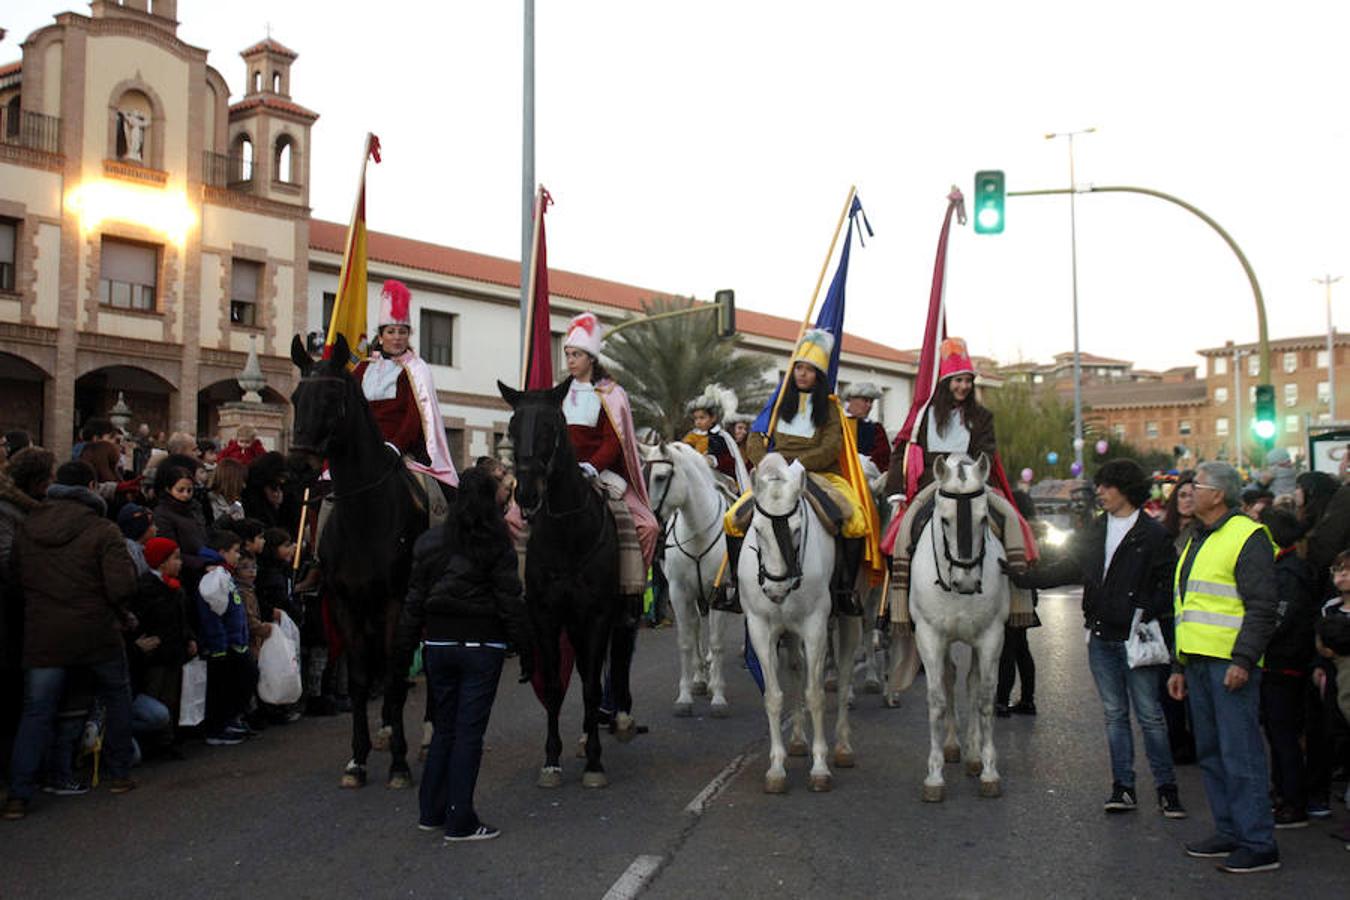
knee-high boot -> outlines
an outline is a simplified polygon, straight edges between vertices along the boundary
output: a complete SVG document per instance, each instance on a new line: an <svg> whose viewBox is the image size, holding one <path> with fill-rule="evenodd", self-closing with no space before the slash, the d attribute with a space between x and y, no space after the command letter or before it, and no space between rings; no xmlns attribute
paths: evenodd
<svg viewBox="0 0 1350 900"><path fill-rule="evenodd" d="M739 614L743 612L738 595L737 575L738 559L745 538L728 535L726 539L727 553L727 565L720 582L715 589L711 602L711 608L719 611Z"/></svg>
<svg viewBox="0 0 1350 900"><path fill-rule="evenodd" d="M864 548L864 538L841 538L836 541L836 560L832 582L833 612L838 615L859 616L863 613L855 587Z"/></svg>

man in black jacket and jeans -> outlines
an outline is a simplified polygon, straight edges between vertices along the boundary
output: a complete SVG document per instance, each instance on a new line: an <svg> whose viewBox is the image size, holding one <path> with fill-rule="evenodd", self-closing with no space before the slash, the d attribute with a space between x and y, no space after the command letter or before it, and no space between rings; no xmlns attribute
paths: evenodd
<svg viewBox="0 0 1350 900"><path fill-rule="evenodd" d="M1171 628L1172 608L1171 588L1176 562L1175 546L1163 526L1139 510L1149 495L1150 485L1141 467L1133 460L1119 459L1107 462L1095 473L1096 497L1103 512L1078 533L1063 556L1012 580L1018 587L1043 589L1069 584L1081 584L1091 670L1104 706L1107 736L1113 775L1112 793L1104 805L1106 812L1128 812L1138 807L1133 764L1134 749L1129 710L1132 705L1143 735L1145 748L1156 786L1159 810L1169 819L1187 816L1178 795L1166 725L1161 706L1161 684L1167 673L1166 665L1129 668L1125 646L1136 610L1142 611L1142 621L1163 620L1164 629Z"/></svg>

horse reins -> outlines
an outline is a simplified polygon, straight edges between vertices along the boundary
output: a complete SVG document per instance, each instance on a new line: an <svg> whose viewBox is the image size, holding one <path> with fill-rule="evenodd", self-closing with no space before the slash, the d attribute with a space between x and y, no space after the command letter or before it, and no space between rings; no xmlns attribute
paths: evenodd
<svg viewBox="0 0 1350 900"><path fill-rule="evenodd" d="M975 499L984 495L984 488L976 491L962 493L939 489L938 493L941 497L957 501L957 536L958 552L973 545L974 535L972 506ZM938 521L938 531L942 534L943 556L950 567L968 571L982 568L988 543L982 541L979 554L972 560L962 560L952 556L946 532ZM938 559L937 542L935 538L931 542L933 551L937 585L950 592L952 587L943 581L941 567ZM978 586L973 593L979 593Z"/></svg>
<svg viewBox="0 0 1350 900"><path fill-rule="evenodd" d="M775 602L782 603L787 595L799 588L803 577L801 565L801 549L795 546L791 538L790 520L793 515L802 513L801 545L804 550L809 527L810 513L805 508L805 501L799 497L797 505L792 512L780 515L771 514L761 506L756 498L754 504L756 513L770 520L779 551L786 557L787 571L782 575L775 575L767 571L763 563L762 552L757 542L755 549L758 566L758 579L761 590L765 588L766 582L783 583L791 581L791 585L783 597Z"/></svg>

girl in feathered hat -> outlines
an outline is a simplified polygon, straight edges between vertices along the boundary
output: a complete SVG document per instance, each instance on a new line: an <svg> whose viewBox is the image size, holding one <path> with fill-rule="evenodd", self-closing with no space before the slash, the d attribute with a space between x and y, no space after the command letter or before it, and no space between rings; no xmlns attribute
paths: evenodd
<svg viewBox="0 0 1350 900"><path fill-rule="evenodd" d="M616 477L623 482L623 500L633 520L645 567L651 563L660 529L650 507L637 455L635 430L627 394L608 373L599 359L603 337L601 324L593 313L586 312L573 317L563 342L566 367L573 380L563 404L563 412L578 461L593 476L608 472L608 480L617 486Z"/></svg>
<svg viewBox="0 0 1350 900"><path fill-rule="evenodd" d="M354 371L384 439L407 458L411 469L422 471L447 485L454 486L458 481L447 443L432 373L428 364L417 355L411 345L410 292L402 282L390 279L383 284L377 327L378 344Z"/></svg>
<svg viewBox="0 0 1350 900"><path fill-rule="evenodd" d="M749 475L737 444L721 425L725 413L736 413L737 399L734 392L715 383L707 387L702 395L689 402L687 408L693 423L693 428L681 440L709 458L716 470L734 481L740 492L750 488Z"/></svg>

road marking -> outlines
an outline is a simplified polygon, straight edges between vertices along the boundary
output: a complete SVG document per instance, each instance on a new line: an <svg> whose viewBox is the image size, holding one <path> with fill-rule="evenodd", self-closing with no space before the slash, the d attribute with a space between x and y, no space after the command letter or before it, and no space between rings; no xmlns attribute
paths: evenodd
<svg viewBox="0 0 1350 900"><path fill-rule="evenodd" d="M655 855L641 855L634 860L623 874L611 887L604 896L604 900L631 900L638 895L662 862L662 857Z"/></svg>
<svg viewBox="0 0 1350 900"><path fill-rule="evenodd" d="M734 778L746 765L755 754L751 751L747 751L736 758L730 763L701 790L685 808L685 812L697 816L701 815L716 796L722 792Z"/></svg>

